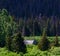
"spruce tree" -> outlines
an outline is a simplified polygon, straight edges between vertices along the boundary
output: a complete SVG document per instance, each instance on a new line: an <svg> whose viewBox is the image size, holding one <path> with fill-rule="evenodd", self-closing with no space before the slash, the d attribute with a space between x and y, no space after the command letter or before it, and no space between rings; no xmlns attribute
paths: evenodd
<svg viewBox="0 0 60 56"><path fill-rule="evenodd" d="M44 29L42 37L39 43L38 44L38 48L43 51L50 49L49 48L50 42L47 38L46 31Z"/></svg>
<svg viewBox="0 0 60 56"><path fill-rule="evenodd" d="M7 35L8 37L8 38L12 35L17 31L17 25L13 20L12 16L10 16L10 15L6 9L2 9L1 11L0 9L0 47L4 47L5 45L5 40ZM9 37L8 34L11 34Z"/></svg>
<svg viewBox="0 0 60 56"><path fill-rule="evenodd" d="M10 52L11 50L11 44L12 38L10 37L6 37L6 47Z"/></svg>
<svg viewBox="0 0 60 56"><path fill-rule="evenodd" d="M58 37L57 33L56 36L54 40L54 46L59 46Z"/></svg>
<svg viewBox="0 0 60 56"><path fill-rule="evenodd" d="M12 46L12 51L19 53L20 52L26 53L26 45L24 44L24 40L21 35L21 33L17 33L13 38L11 46Z"/></svg>

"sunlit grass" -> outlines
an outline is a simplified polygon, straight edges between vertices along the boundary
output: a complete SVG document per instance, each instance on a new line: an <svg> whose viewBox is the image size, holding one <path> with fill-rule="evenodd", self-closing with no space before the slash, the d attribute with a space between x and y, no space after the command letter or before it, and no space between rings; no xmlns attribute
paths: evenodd
<svg viewBox="0 0 60 56"><path fill-rule="evenodd" d="M27 53L24 54L20 52L19 54L15 53L16 52L9 51L4 47L5 48L0 48L0 56L60 56L60 47L50 47L52 48L46 51L42 51L38 49L37 45L27 45ZM33 39L40 40L41 38L41 36L36 36L34 37L23 37L26 39ZM54 40L54 37L48 37L49 40L52 41ZM59 39L60 42L60 36L58 37Z"/></svg>

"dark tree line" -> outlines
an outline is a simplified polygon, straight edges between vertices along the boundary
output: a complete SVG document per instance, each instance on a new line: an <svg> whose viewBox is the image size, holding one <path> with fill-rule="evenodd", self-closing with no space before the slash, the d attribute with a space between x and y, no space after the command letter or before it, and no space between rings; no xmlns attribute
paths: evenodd
<svg viewBox="0 0 60 56"><path fill-rule="evenodd" d="M18 31L19 29L22 33L22 35L29 36L38 36L42 34L43 28L45 28L46 26L47 31L46 32L48 36L55 36L56 34L60 35L60 21L59 17L55 16L48 17L46 16L41 16L37 17L34 17L36 18L32 17L28 18L24 17L25 18L21 18L18 20L15 21L17 22L19 26Z"/></svg>
<svg viewBox="0 0 60 56"><path fill-rule="evenodd" d="M8 10L10 14L11 14L17 17L17 16L20 17L24 17L25 16L30 17L31 15L36 16L40 14L41 13L44 15L50 16L54 14L55 15L60 16L60 0L0 0L0 9L4 8Z"/></svg>

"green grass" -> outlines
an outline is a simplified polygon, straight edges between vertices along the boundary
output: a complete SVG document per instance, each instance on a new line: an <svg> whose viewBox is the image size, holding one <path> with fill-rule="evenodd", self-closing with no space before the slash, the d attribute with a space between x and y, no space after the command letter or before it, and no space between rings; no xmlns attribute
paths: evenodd
<svg viewBox="0 0 60 56"><path fill-rule="evenodd" d="M27 53L25 54L19 53L18 55L17 53L6 50L6 48L0 48L0 56L60 56L60 47L53 47L50 49L46 51L42 51L38 49L36 45L27 45Z"/></svg>
<svg viewBox="0 0 60 56"><path fill-rule="evenodd" d="M27 45L27 53L24 54L20 52L19 54L18 54L14 52L9 51L4 47L5 48L0 48L0 56L60 56L60 47L53 47L50 49L46 51L42 51L38 49L37 45ZM31 40L29 39L34 39L38 41L41 39L41 36L37 36L33 37L24 37L25 41L27 39ZM52 43L55 37L48 37L48 38ZM60 42L60 37L58 37L59 39Z"/></svg>
<svg viewBox="0 0 60 56"><path fill-rule="evenodd" d="M6 48L0 48L0 56L21 56L21 52L20 54L17 54L17 53L6 50Z"/></svg>
<svg viewBox="0 0 60 56"><path fill-rule="evenodd" d="M29 37L24 37L25 40L34 40L34 39L38 41L40 41L41 37L42 36L31 36ZM50 38L49 36L47 37L52 43L54 40L55 36L51 36ZM60 36L58 36L59 42L60 40Z"/></svg>
<svg viewBox="0 0 60 56"><path fill-rule="evenodd" d="M37 48L37 46L33 46L31 49L31 45L29 48L28 46L28 53L25 54L25 56L60 56L60 47L53 47L50 49L46 51L42 51Z"/></svg>

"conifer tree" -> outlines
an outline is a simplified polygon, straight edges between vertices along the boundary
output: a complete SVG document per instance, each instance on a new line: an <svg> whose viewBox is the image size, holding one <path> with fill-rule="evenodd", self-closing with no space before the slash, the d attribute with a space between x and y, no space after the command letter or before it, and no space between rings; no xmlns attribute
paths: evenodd
<svg viewBox="0 0 60 56"><path fill-rule="evenodd" d="M57 27L58 29L58 21L54 22L56 23L56 36L54 40L54 46L59 46L58 34Z"/></svg>
<svg viewBox="0 0 60 56"><path fill-rule="evenodd" d="M54 46L59 46L58 35L56 33L56 36L54 40Z"/></svg>
<svg viewBox="0 0 60 56"><path fill-rule="evenodd" d="M10 37L6 37L6 47L10 52L11 50L11 44L12 38Z"/></svg>
<svg viewBox="0 0 60 56"><path fill-rule="evenodd" d="M6 9L2 9L0 12L0 47L4 47L5 45L5 40L6 36L10 37L12 35L16 32L17 28L17 24L13 21L12 15L11 17ZM12 34L9 36L7 35Z"/></svg>
<svg viewBox="0 0 60 56"><path fill-rule="evenodd" d="M38 48L43 51L48 50L49 49L50 41L47 39L46 30L44 29L42 37L39 43L38 44Z"/></svg>
<svg viewBox="0 0 60 56"><path fill-rule="evenodd" d="M19 53L20 52L26 53L26 45L24 44L24 40L21 35L21 33L17 33L14 37L13 35L12 45L11 43L12 49L12 51Z"/></svg>

